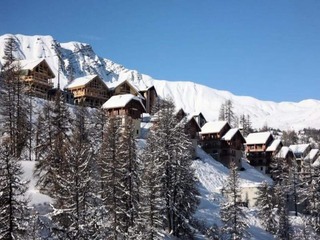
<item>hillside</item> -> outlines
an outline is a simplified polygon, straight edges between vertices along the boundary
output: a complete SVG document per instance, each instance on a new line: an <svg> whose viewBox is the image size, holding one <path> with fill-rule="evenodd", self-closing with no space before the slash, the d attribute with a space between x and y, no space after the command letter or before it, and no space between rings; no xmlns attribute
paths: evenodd
<svg viewBox="0 0 320 240"><path fill-rule="evenodd" d="M58 80L58 52L62 59L60 79L61 88L68 83L68 78L74 78L90 74L98 74L108 83L125 79L129 79L138 85L147 86L154 84L158 93L162 97L169 97L174 100L178 108L184 108L186 112L192 113L201 111L209 122L217 119L220 106L225 100L230 99L234 102L234 111L237 115L244 114L250 114L253 128L260 128L265 125L275 128L279 128L284 130L293 129L297 130L310 127L320 129L320 100L305 100L297 103L293 102L283 102L279 103L268 101L263 101L247 96L236 96L229 92L214 89L198 84L191 82L175 82L163 80L156 80L149 76L136 71L127 69L123 66L105 58L97 56L92 48L89 44L76 42L60 43L50 36L34 36L14 35L19 45L18 56L21 59L30 59L45 58L53 70L56 76L54 82L57 87ZM9 35L4 35L0 37L0 62L2 61L3 53L3 48L5 40Z"/></svg>

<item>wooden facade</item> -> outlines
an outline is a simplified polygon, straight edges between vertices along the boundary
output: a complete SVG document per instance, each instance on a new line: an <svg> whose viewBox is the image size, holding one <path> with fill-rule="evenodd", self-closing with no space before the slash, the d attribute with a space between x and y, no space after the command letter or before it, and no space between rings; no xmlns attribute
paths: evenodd
<svg viewBox="0 0 320 240"><path fill-rule="evenodd" d="M139 90L139 92L144 98L143 102L146 108L146 112L150 114L152 111L153 107L155 104L157 100L158 96L156 90L154 86L151 87L145 90Z"/></svg>
<svg viewBox="0 0 320 240"><path fill-rule="evenodd" d="M23 60L19 62L21 66L21 71L20 78L22 81L25 87L26 92L29 92L31 96L39 97L45 99L47 99L47 95L49 90L53 88L53 84L52 80L55 76L45 59L38 59L40 60L31 61Z"/></svg>
<svg viewBox="0 0 320 240"><path fill-rule="evenodd" d="M205 151L209 154L215 159L221 162L221 156L222 148L226 148L226 144L222 141L222 137L231 129L231 126L227 123L229 122L223 122L219 121L221 122L209 122L205 124L202 128L202 130L199 134L200 136L199 143L204 151Z"/></svg>
<svg viewBox="0 0 320 240"><path fill-rule="evenodd" d="M239 169L242 167L241 158L242 160L242 153L244 149L244 143L246 142L244 138L239 129L231 129L222 137L221 142L221 146L220 157L219 155L220 160L224 165L229 166L233 162L237 165Z"/></svg>
<svg viewBox="0 0 320 240"><path fill-rule="evenodd" d="M249 134L247 138L246 149L246 155L248 162L249 160L250 165L254 166L256 169L264 173L269 174L270 172L270 165L273 155L273 151L267 151L267 148L271 145L274 140L274 138L270 133L266 132L262 133L253 133ZM256 137L257 141L253 141L247 140L251 137L255 135L256 135L258 134L262 137Z"/></svg>
<svg viewBox="0 0 320 240"><path fill-rule="evenodd" d="M115 96L116 95L131 94L135 96L141 95L140 94L137 88L130 83L129 81L125 80L111 89L111 95Z"/></svg>
<svg viewBox="0 0 320 240"><path fill-rule="evenodd" d="M125 95L120 95L112 96L107 102L103 104L102 108L104 109L106 113L109 118L116 118L122 122L120 123L124 126L130 121L133 125L134 127L135 135L138 136L140 135L140 131L141 115L145 112L145 108L140 98L137 97L131 94L123 94Z"/></svg>
<svg viewBox="0 0 320 240"><path fill-rule="evenodd" d="M201 128L203 127L206 122L207 124L207 121L201 112L197 113L195 113L194 112L193 117Z"/></svg>
<svg viewBox="0 0 320 240"><path fill-rule="evenodd" d="M107 114L109 117L122 116L128 116L132 118L133 119L139 119L141 118L141 114L145 112L145 108L142 106L140 102L135 100L132 100L124 106L106 109Z"/></svg>
<svg viewBox="0 0 320 240"><path fill-rule="evenodd" d="M90 75L92 76L88 76L76 79L66 86L66 89L72 92L74 98L74 102L76 105L80 105L92 107L100 107L105 103L109 96L109 91L107 86L104 82L99 76L95 75Z"/></svg>
<svg viewBox="0 0 320 240"><path fill-rule="evenodd" d="M178 122L179 122L187 116L186 112L181 108L175 113L175 117L177 121Z"/></svg>

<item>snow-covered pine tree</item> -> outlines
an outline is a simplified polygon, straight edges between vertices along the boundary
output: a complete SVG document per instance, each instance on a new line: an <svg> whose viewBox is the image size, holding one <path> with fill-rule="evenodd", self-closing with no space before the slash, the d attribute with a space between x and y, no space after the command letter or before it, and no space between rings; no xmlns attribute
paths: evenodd
<svg viewBox="0 0 320 240"><path fill-rule="evenodd" d="M22 180L22 168L17 158L13 154L10 145L12 142L7 138L1 139L0 152L0 239L6 239L10 240L17 239L29 239L29 228L30 230L29 221L30 210L28 207L28 202L25 195L28 182Z"/></svg>
<svg viewBox="0 0 320 240"><path fill-rule="evenodd" d="M225 239L245 239L250 236L247 230L248 226L245 220L245 216L241 207L240 204L241 199L239 181L239 175L236 164L232 162L230 165L230 173L226 182L223 188L222 192L225 197L225 202L222 202L220 209L221 220L223 223L222 230L222 234Z"/></svg>
<svg viewBox="0 0 320 240"><path fill-rule="evenodd" d="M265 228L268 232L275 233L276 220L275 216L273 198L273 190L270 185L266 182L263 182L258 188L257 196L256 201L256 205L258 209L258 216L262 219L262 223Z"/></svg>
<svg viewBox="0 0 320 240"><path fill-rule="evenodd" d="M285 189L285 185L281 185L280 183L277 183L274 188L274 194L276 197L276 204L277 224L275 229L275 233L277 237L277 239L282 240L289 240L290 238L290 228L289 217L287 199L287 192Z"/></svg>
<svg viewBox="0 0 320 240"><path fill-rule="evenodd" d="M125 239L135 239L134 225L137 218L138 207L139 201L139 190L140 182L138 168L138 162L136 144L133 121L128 116L124 124L120 140L119 152L119 156L122 160L122 164L124 168L124 173L123 192L124 194L122 198L126 200L126 204L125 213L126 216L123 220L125 227Z"/></svg>
<svg viewBox="0 0 320 240"><path fill-rule="evenodd" d="M1 122L2 127L4 132L9 135L11 151L14 155L14 156L19 158L24 148L27 144L26 140L28 139L28 128L29 124L28 117L28 111L26 99L24 92L23 86L20 79L20 75L21 67L15 56L18 47L16 41L13 37L9 37L6 41L4 49L4 56L5 62L2 69L1 78L1 87L4 93L0 95L0 114L2 115Z"/></svg>
<svg viewBox="0 0 320 240"><path fill-rule="evenodd" d="M311 225L318 235L320 235L320 166L318 165L313 165L309 162L308 167L309 168L304 168L306 175L310 175L304 179L306 180L303 193L302 193L304 197L304 205L305 203L307 217L309 218L309 224Z"/></svg>
<svg viewBox="0 0 320 240"><path fill-rule="evenodd" d="M305 216L304 215L300 215L302 224L298 227L295 227L291 233L290 234L290 239L295 240L317 240L319 239L319 235L316 234L309 223L309 219Z"/></svg>
<svg viewBox="0 0 320 240"><path fill-rule="evenodd" d="M271 167L271 176L275 182L274 193L276 205L275 204L277 219L277 223L275 228L275 232L276 236L280 239L288 239L290 234L289 213L289 196L292 192L293 188L292 183L292 176L290 164L288 163L286 159L280 158L273 158L270 165Z"/></svg>
<svg viewBox="0 0 320 240"><path fill-rule="evenodd" d="M37 162L35 166L34 176L37 180L37 185L42 193L48 194L54 188L52 180L55 176L53 169L54 163L55 163L54 159L53 146L53 134L54 134L52 122L51 123L53 105L52 102L46 102L43 106L42 111L38 115L35 127L35 159Z"/></svg>
<svg viewBox="0 0 320 240"><path fill-rule="evenodd" d="M38 177L37 185L43 193L47 194L53 198L55 198L56 192L56 181L58 176L63 176L63 172L67 169L64 165L67 163L66 147L68 146L69 139L68 134L71 128L71 122L70 113L67 107L63 96L59 90L53 103L49 103L43 107L43 112L39 117L37 126L40 127L36 130L38 133L37 137L36 156L36 160L38 161L35 167L35 177ZM45 131L42 132L43 128Z"/></svg>
<svg viewBox="0 0 320 240"><path fill-rule="evenodd" d="M141 173L140 200L139 202L138 215L135 226L136 238L141 240L146 239L151 239L158 240L163 239L163 234L165 226L164 223L164 214L166 205L165 202L165 193L163 187L163 181L165 169L165 165L160 156L163 151L162 145L158 145L158 137L157 132L153 129L148 135L147 142L143 152L141 155L141 169L144 169Z"/></svg>
<svg viewBox="0 0 320 240"><path fill-rule="evenodd" d="M199 203L199 198L198 200L199 193L196 187L196 182L193 169L191 168L192 160L192 145L190 140L184 131L184 122L181 122L174 127L172 137L175 144L172 149L172 155L173 159L172 163L173 177L172 181L173 191L172 198L173 196L174 210L173 220L174 226L174 235L180 238L187 239L193 239L193 233L190 226L190 221Z"/></svg>
<svg viewBox="0 0 320 240"><path fill-rule="evenodd" d="M104 221L108 221L109 226L109 239L120 239L124 237L126 226L123 219L127 217L125 214L126 204L126 199L124 199L124 182L126 171L126 166L122 164L126 161L120 157L119 151L120 150L121 126L121 118L108 118L107 123L106 131L99 157L101 162L101 186L103 186L101 193L102 199L108 213L108 215L104 217Z"/></svg>
<svg viewBox="0 0 320 240"><path fill-rule="evenodd" d="M96 200L97 196L93 194L93 177L94 173L92 171L92 145L88 137L87 119L89 115L84 107L75 107L75 119L72 128L72 132L69 137L70 141L66 142L66 161L64 164L66 168L63 172L63 175L57 176L57 182L58 191L56 192L55 201L53 205L54 209L52 216L52 218L55 224L54 229L55 233L58 238L85 239L93 237L97 231L102 232L96 227L97 222L95 218L96 208L101 207L96 203L103 202Z"/></svg>
<svg viewBox="0 0 320 240"><path fill-rule="evenodd" d="M168 232L175 236L180 237L187 238L192 235L190 225L189 223L192 215L198 203L194 177L193 172L190 167L192 158L191 145L190 141L184 131L182 125L179 125L175 116L175 107L171 99L159 103L158 111L156 114L157 121L151 132L157 145L157 157L163 167L158 171L162 170L162 189L165 203L164 218L164 225Z"/></svg>

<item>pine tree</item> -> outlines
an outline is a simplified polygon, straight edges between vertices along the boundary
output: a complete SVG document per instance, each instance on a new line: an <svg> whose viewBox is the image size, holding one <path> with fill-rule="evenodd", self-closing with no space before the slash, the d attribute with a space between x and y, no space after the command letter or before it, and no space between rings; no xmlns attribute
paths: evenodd
<svg viewBox="0 0 320 240"><path fill-rule="evenodd" d="M248 134L253 132L252 125L250 118L250 115L245 116L247 115L242 114L240 117L240 124L242 127L242 133L245 138Z"/></svg>
<svg viewBox="0 0 320 240"><path fill-rule="evenodd" d="M141 156L141 167L143 170L141 178L141 184L140 199L138 211L138 216L136 221L135 230L137 233L137 239L163 239L163 230L165 227L163 219L164 218L163 213L165 210L165 197L163 187L163 182L165 167L164 163L160 157L161 152L162 152L157 143L158 137L155 131L151 131L149 135L148 134L147 144Z"/></svg>
<svg viewBox="0 0 320 240"><path fill-rule="evenodd" d="M28 207L28 203L25 197L28 182L22 181L22 168L16 157L12 154L10 145L11 141L7 138L2 140L0 148L0 239L28 239L29 225L29 217L28 217L30 210Z"/></svg>
<svg viewBox="0 0 320 240"><path fill-rule="evenodd" d="M35 167L35 177L38 177L37 185L43 193L45 193L54 198L56 193L56 181L58 176L63 176L63 172L66 168L67 159L66 150L69 140L68 133L71 127L70 122L70 113L64 101L64 98L59 90L58 93L53 104L44 105L43 112L39 117L37 126L41 129L37 129L38 135L38 142L36 147L37 151L36 158L38 162ZM42 129L46 130L42 133Z"/></svg>
<svg viewBox="0 0 320 240"><path fill-rule="evenodd" d="M290 235L290 228L288 208L287 199L287 192L285 189L285 185L281 185L280 183L277 183L274 188L274 190L276 198L276 210L277 218L278 218L276 227L275 232L278 239L284 240L289 239Z"/></svg>
<svg viewBox="0 0 320 240"><path fill-rule="evenodd" d="M275 217L273 199L272 189L267 182L263 182L258 188L257 196L256 201L256 205L258 208L258 216L262 219L262 223L266 230L272 233L275 233L276 220Z"/></svg>
<svg viewBox="0 0 320 240"><path fill-rule="evenodd" d="M148 199L148 202L142 201L142 214L147 214L147 209L152 212L152 215L148 216L149 222L146 234L159 237L163 226L168 232L174 236L185 239L193 238L190 223L193 214L198 203L197 197L198 193L195 184L194 176L190 166L192 157L190 140L184 133L182 126L178 124L174 114L175 106L171 100L159 102L156 115L157 121L154 127L149 134L146 150L143 154L142 161L146 164L145 168L149 171L144 171L141 191L144 198ZM150 178L155 179L155 182L147 182ZM159 213L163 214L161 223ZM153 169L149 169L150 165Z"/></svg>
<svg viewBox="0 0 320 240"><path fill-rule="evenodd" d="M219 120L222 121L227 121L231 126L236 127L238 126L238 119L235 114L233 110L233 102L229 99L230 100L226 100L225 103L222 104L219 111Z"/></svg>
<svg viewBox="0 0 320 240"><path fill-rule="evenodd" d="M93 182L92 155L92 145L88 138L87 115L86 109L80 107L76 108L75 118L70 137L70 141L66 142L66 150L67 162L64 164L66 168L61 176L58 176L56 181L58 190L56 193L54 207L54 212L52 217L55 224L54 230L58 237L77 239L86 239L90 236L94 235L96 230L100 230L95 226L97 222L95 218L96 208L100 207L97 203L99 202L96 195L93 194L92 187L94 186Z"/></svg>
<svg viewBox="0 0 320 240"><path fill-rule="evenodd" d="M124 222L125 214L124 210L126 207L126 201L124 198L124 190L123 192L125 173L126 173L125 168L122 164L124 160L120 158L119 151L121 132L121 119L115 118L109 118L107 124L106 132L102 147L100 156L102 165L101 166L101 180L103 188L101 193L104 204L108 213L108 216L106 216L110 226L109 235L110 239L120 239L124 237L124 232L126 231Z"/></svg>
<svg viewBox="0 0 320 240"><path fill-rule="evenodd" d="M28 128L29 124L28 117L28 111L26 99L22 83L20 79L20 74L21 68L19 63L15 57L15 54L17 50L17 43L13 37L9 37L6 41L4 49L4 56L5 62L3 66L1 79L2 81L2 86L4 93L0 95L0 113L2 116L1 122L2 126L4 132L9 135L11 151L15 157L20 157L23 150L26 145L26 141L28 138Z"/></svg>
<svg viewBox="0 0 320 240"><path fill-rule="evenodd" d="M223 104L221 104L219 112L219 116L218 119L220 121L226 121L225 110L226 107L224 102Z"/></svg>
<svg viewBox="0 0 320 240"><path fill-rule="evenodd" d="M239 173L237 172L237 168L236 164L232 162L230 165L230 173L228 177L227 181L223 188L223 194L225 195L226 201L222 203L220 213L222 223L223 221L222 231L222 235L227 239L244 239L250 235L247 231L248 226L245 221L245 216L240 206L239 202L241 199L239 183Z"/></svg>
<svg viewBox="0 0 320 240"><path fill-rule="evenodd" d="M125 172L124 177L124 189L123 187L124 195L124 199L126 199L126 204L125 213L127 217L124 219L126 239L134 238L134 227L137 216L139 200L139 192L140 182L138 168L138 161L136 147L136 141L134 133L134 126L131 118L127 118L125 126L123 128L122 136L120 142L120 149L119 156L123 161L122 166L123 164Z"/></svg>
<svg viewBox="0 0 320 240"><path fill-rule="evenodd" d="M316 232L316 233L320 235L320 166L311 166L310 170L311 174L309 181L306 187L305 197L307 213L309 218L309 223L313 228Z"/></svg>
<svg viewBox="0 0 320 240"><path fill-rule="evenodd" d="M297 133L293 130L289 130L287 131L282 131L282 141L285 146L290 146L288 145L296 144L298 142L298 138Z"/></svg>

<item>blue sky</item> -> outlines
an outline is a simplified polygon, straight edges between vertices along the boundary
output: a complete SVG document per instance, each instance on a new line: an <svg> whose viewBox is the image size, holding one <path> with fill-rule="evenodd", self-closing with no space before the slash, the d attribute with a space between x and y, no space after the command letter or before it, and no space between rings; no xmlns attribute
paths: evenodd
<svg viewBox="0 0 320 240"><path fill-rule="evenodd" d="M119 63L130 69L135 69L154 78L175 81L193 81L217 89L226 90L238 95L252 96L261 100L284 101L300 101L304 99L320 99L320 1L316 0L227 0L80 0L34 0L30 1L10 0L2 0L0 11L0 35L7 33L33 35L52 35L58 42L79 41L91 44L98 55Z"/></svg>

